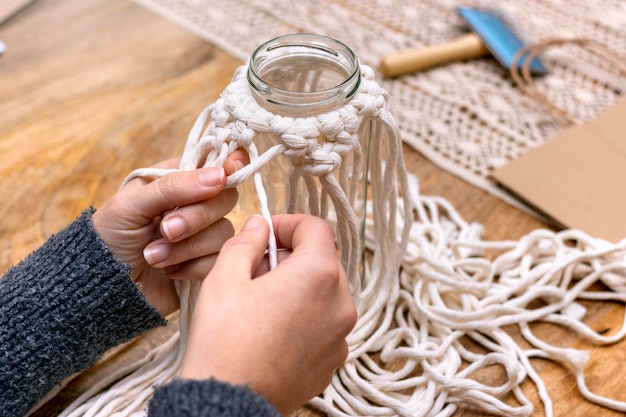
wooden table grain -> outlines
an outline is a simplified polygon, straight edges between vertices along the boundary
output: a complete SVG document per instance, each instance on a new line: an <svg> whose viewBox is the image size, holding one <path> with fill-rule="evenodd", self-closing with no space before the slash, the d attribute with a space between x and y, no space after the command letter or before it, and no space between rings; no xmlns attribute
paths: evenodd
<svg viewBox="0 0 626 417"><path fill-rule="evenodd" d="M241 62L219 49L128 0L37 0L0 27L0 37L9 49L0 59L0 159L0 272L6 271L90 206L98 207L116 191L124 177L133 169L182 154L184 140L198 113L217 98ZM537 220L436 167L417 152L405 146L404 151L408 168L420 178L422 193L442 196L451 202L465 219L484 224L486 239L516 239L534 229L545 226ZM626 401L626 341L607 347L594 347L563 331L546 325L534 327L536 334L551 342L589 349L591 359L585 367L588 387L594 392ZM172 326L150 334L75 378L36 412L34 416L53 416L88 386L159 341L175 328L174 319ZM555 416L616 416L620 414L589 403L578 394L574 378L567 371L552 363L536 362L553 398ZM624 307L607 303L589 305L588 325L614 333L622 323ZM523 389L541 411L534 387L527 382ZM471 410L458 410L456 416L479 416ZM304 408L296 414L303 416L320 415ZM497 381L499 375L486 375L486 380Z"/></svg>

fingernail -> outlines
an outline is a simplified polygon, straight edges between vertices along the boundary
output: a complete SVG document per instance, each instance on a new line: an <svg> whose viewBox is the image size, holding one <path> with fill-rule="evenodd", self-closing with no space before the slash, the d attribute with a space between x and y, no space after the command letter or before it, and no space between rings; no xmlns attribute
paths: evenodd
<svg viewBox="0 0 626 417"><path fill-rule="evenodd" d="M251 215L244 224L242 228L242 232L244 230L249 230L254 229L260 226L264 221L264 219L259 215Z"/></svg>
<svg viewBox="0 0 626 417"><path fill-rule="evenodd" d="M144 257L146 261L149 265L154 265L159 263L167 259L169 255L169 249L167 245L163 244L153 244L155 245L150 245L145 248L143 252Z"/></svg>
<svg viewBox="0 0 626 417"><path fill-rule="evenodd" d="M224 181L225 175L224 169L221 167L213 167L209 168L205 168L199 171L199 180L202 185L207 186L215 186L220 184Z"/></svg>
<svg viewBox="0 0 626 417"><path fill-rule="evenodd" d="M186 229L186 224L182 218L178 217L174 217L166 219L162 223L162 228L164 234L168 240L172 241L179 237L183 235Z"/></svg>

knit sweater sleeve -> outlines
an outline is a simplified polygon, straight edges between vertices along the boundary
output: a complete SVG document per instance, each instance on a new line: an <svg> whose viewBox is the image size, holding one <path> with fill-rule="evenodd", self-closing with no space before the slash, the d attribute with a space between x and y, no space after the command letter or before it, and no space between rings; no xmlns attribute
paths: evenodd
<svg viewBox="0 0 626 417"><path fill-rule="evenodd" d="M65 378L90 366L109 349L129 340L154 327L165 324L165 320L145 299L129 278L129 267L114 256L97 234L90 220L93 210L87 210L74 222L54 236L22 262L10 269L0 281L0 416L22 416L55 386Z"/></svg>
<svg viewBox="0 0 626 417"><path fill-rule="evenodd" d="M157 389L148 407L148 417L169 417L173 416L182 417L281 417L280 413L263 397L255 393L245 386L228 384L214 379L199 381L193 380L177 379Z"/></svg>

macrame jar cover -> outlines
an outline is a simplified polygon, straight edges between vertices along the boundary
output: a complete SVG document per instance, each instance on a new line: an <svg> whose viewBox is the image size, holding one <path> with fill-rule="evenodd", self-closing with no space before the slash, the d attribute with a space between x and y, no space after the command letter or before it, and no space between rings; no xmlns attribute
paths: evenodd
<svg viewBox="0 0 626 417"><path fill-rule="evenodd" d="M334 375L330 386L310 404L331 416L450 416L460 407L471 406L485 413L512 416L531 416L534 408L520 387L526 379L535 384L547 417L553 416L551 395L529 359L540 358L558 362L574 374L582 396L603 406L626 412L626 404L593 394L586 386L583 370L587 352L548 344L533 334L532 323L547 323L560 326L595 344L612 344L626 336L626 323L612 335L599 334L583 323L585 309L577 300L626 302L626 240L613 245L576 230L557 232L539 229L516 241L482 241L482 225L466 222L444 198L420 195L418 179L405 172L398 129L387 106L387 94L376 84L372 69L361 65L359 89L340 107L311 117L292 117L273 113L259 104L247 78L249 67L238 68L232 81L215 104L204 110L191 130L179 169L221 165L238 147L250 153L250 164L228 178L228 187L242 186L249 177L254 183L263 216L270 216L264 167L283 157L290 162L288 188L295 191L302 183L308 197L306 211L327 218L335 224L343 262L349 275L360 318L349 338L350 358ZM179 370L198 284L183 280L176 285L181 300L180 331L138 363L101 382L71 405L62 416L143 416L154 386L170 381ZM363 242L370 255L360 271L354 264L360 257L358 229L363 218ZM498 370L502 374L500 386L482 383L479 374ZM363 178L369 178L366 215L362 218L363 202L359 200ZM154 177L167 174L167 170L140 169L129 176ZM289 209L302 208L296 195L291 193ZM520 338L511 337L510 328L518 327ZM257 144L268 140L274 145L260 149ZM276 249L271 237L268 245L270 254ZM607 290L591 290L600 282Z"/></svg>
<svg viewBox="0 0 626 417"><path fill-rule="evenodd" d="M251 69L256 53L249 64L238 69L218 100L201 112L190 132L178 169L145 168L134 171L126 178L125 183L138 176L154 178L176 171L223 165L228 156L238 149L246 150L250 157L249 164L227 178L227 188L245 186L252 180L259 210L271 226L270 215L282 212L305 212L327 219L334 225L339 252L350 282L350 287L359 311L365 313L362 300L371 300L381 285L372 280L371 268L376 270L376 281L391 282L397 276L402 255L407 245L409 226L413 218L407 193L400 192L408 183L397 126L388 108L388 94L374 81L374 72L368 67L359 65L357 59L345 45L326 37L300 34L281 38L272 41L311 42L314 49L346 48L354 58L344 80L331 90L340 95L326 94L328 90L301 95L301 103L288 102L291 106L276 106L276 95L267 100L252 79L257 76ZM85 393L63 412L62 416L95 415L143 415L154 386L171 380L180 368L199 284L189 281L177 281L175 285L181 301L179 332L136 364L120 370ZM367 212L377 227L375 248L366 264L362 247L365 207L363 198L368 192L376 203ZM322 62L319 70L310 70L296 81L300 88L308 84L312 92L321 89L320 73L328 69L328 62ZM284 208L276 202L285 199L267 177L276 177L276 170L283 171L277 176L288 185ZM268 250L271 268L276 265L276 241L271 229ZM254 206L247 200L253 195L245 194L240 197L240 206Z"/></svg>

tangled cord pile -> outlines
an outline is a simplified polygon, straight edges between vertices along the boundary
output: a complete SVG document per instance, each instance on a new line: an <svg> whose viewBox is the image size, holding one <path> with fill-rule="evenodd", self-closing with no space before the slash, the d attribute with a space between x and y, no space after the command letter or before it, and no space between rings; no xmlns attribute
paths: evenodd
<svg viewBox="0 0 626 417"><path fill-rule="evenodd" d="M530 362L531 357L556 361L574 374L581 394L588 400L615 410L626 412L626 404L593 394L586 386L583 369L588 354L584 351L550 345L532 334L531 325L540 322L549 323L566 329L595 344L611 344L620 340L626 335L626 321L611 337L596 333L582 322L586 310L578 300L611 300L626 303L626 239L616 245L596 239L574 229L556 233L546 230L537 230L516 241L489 242L480 239L482 226L465 222L445 199L419 195L417 179L410 176L411 201L418 218L411 226L409 242L398 278L389 282L371 281L372 287L363 291L361 301L368 309L349 338L351 355L322 396L313 400L312 404L333 416L450 416L460 407L473 407L485 413L508 416L531 416L534 408L519 386L528 378L535 384L547 416L553 416L551 399L544 383ZM505 372L504 380L500 386L484 385L472 376L483 370L493 370L497 365ZM532 347L525 348L504 329L517 325L522 336ZM367 228L367 247L375 243L371 222ZM463 339L472 341L482 349L469 349ZM598 291L589 288L601 282L608 290ZM483 255L488 251L499 251L492 261ZM503 401L511 392L519 405Z"/></svg>
<svg viewBox="0 0 626 417"><path fill-rule="evenodd" d="M274 159L287 157L293 165L289 181L292 192L302 183L308 192L308 212L335 222L337 241L360 315L349 338L350 356L324 392L310 403L330 416L451 416L458 407L472 406L486 413L513 416L529 416L534 410L519 386L529 378L536 386L548 417L553 415L548 391L529 358L545 358L562 364L575 375L580 391L588 400L626 413L626 404L592 394L586 387L582 367L586 360L586 352L550 345L533 335L531 323L544 322L566 328L595 343L608 344L624 338L626 324L611 337L596 333L582 322L585 310L576 300L613 300L626 303L626 240L614 245L571 229L557 233L539 229L516 241L489 242L481 240L482 226L465 222L445 199L420 195L418 180L405 171L398 128L388 109L388 94L375 82L372 69L362 65L360 90L341 109L309 118L294 119L270 113L258 104L249 90L245 66L240 68L218 101L203 111L191 130L180 166L182 170L223 164L227 156L240 147L249 152L250 164L228 178L228 187L236 187L252 176L263 216L270 217L261 169ZM154 386L170 381L178 372L185 348L198 284L182 280L176 284L181 302L180 331L140 362L122 370L93 387L63 412L62 416L144 416ZM370 198L365 206L364 244L369 254L360 271L359 192L363 179L368 179ZM494 366L504 370L503 384L495 386L484 384L475 375ZM263 134L275 137L275 145L260 152L254 140ZM168 170L140 169L128 175L152 177L167 174ZM517 326L530 348L524 348L504 327ZM295 192L290 193L288 211L296 208ZM272 235L268 244L270 256L277 250ZM601 282L607 290L594 292L589 287ZM370 130L372 141L364 144L365 128ZM504 398L511 393L516 400L514 404ZM482 348L468 348L468 340ZM486 252L498 252L497 256L487 257Z"/></svg>

